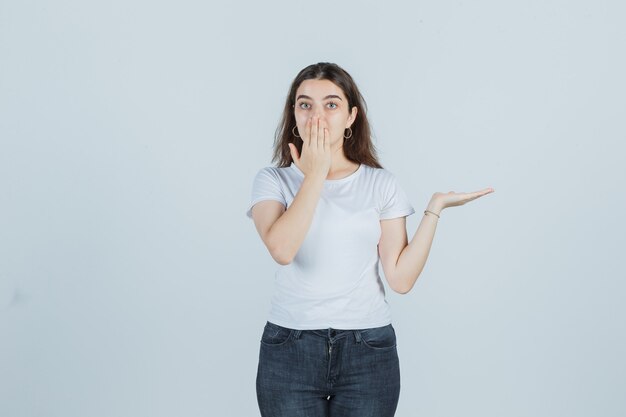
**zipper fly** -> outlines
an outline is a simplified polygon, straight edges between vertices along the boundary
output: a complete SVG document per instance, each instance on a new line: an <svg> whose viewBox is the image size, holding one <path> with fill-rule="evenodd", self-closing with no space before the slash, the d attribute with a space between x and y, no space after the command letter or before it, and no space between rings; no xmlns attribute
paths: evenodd
<svg viewBox="0 0 626 417"><path fill-rule="evenodd" d="M332 342L331 344L329 340L328 355L328 363L327 378L331 385L333 384L334 378L332 378L333 371L332 370L334 365L333 364L333 358L332 353L333 347Z"/></svg>

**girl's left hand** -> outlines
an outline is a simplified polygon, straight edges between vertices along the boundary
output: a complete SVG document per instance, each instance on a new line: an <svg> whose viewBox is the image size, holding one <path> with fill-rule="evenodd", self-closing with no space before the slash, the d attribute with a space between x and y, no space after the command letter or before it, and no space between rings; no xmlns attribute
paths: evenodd
<svg viewBox="0 0 626 417"><path fill-rule="evenodd" d="M495 191L493 188L488 188L478 191L465 193L465 192L456 193L453 191L446 193L436 192L433 196L429 205L429 206L440 211L448 207L459 206Z"/></svg>

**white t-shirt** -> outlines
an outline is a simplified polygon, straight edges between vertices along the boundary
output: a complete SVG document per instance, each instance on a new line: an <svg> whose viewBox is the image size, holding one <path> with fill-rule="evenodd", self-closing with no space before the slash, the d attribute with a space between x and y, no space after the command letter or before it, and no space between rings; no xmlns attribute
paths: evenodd
<svg viewBox="0 0 626 417"><path fill-rule="evenodd" d="M384 326L391 323L390 307L385 298L385 290L378 268L379 263L378 244L381 235L380 220L412 215L415 211L392 173L384 169L361 164L355 172L342 179L326 180L309 230L299 250L290 264L280 265L275 275L275 285L268 321L285 327L304 330L332 328L339 329L359 329ZM293 161L290 166L282 168L268 167L260 169L253 181L251 200L246 214L250 219L252 206L261 200L273 200L281 202L286 208L290 206L302 183L304 175Z"/></svg>

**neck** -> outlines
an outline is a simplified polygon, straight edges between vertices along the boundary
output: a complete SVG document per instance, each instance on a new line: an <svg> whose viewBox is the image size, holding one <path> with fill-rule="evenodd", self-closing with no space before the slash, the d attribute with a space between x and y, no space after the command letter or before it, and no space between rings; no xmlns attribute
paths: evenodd
<svg viewBox="0 0 626 417"><path fill-rule="evenodd" d="M345 155L342 148L338 148L335 152L333 152L331 164L327 177L327 179L336 179L345 177L351 174L357 170L359 166L359 163L348 160Z"/></svg>

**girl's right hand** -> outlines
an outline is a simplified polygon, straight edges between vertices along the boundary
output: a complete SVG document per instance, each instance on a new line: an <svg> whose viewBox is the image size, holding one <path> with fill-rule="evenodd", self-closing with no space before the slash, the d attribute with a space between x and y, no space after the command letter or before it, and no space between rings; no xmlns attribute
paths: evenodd
<svg viewBox="0 0 626 417"><path fill-rule="evenodd" d="M331 164L330 135L325 120L311 117L307 121L304 134L302 138L303 143L302 148L302 154L299 156L296 146L292 143L288 143L293 161L300 170L306 176L313 176L320 177L325 180L330 169Z"/></svg>

